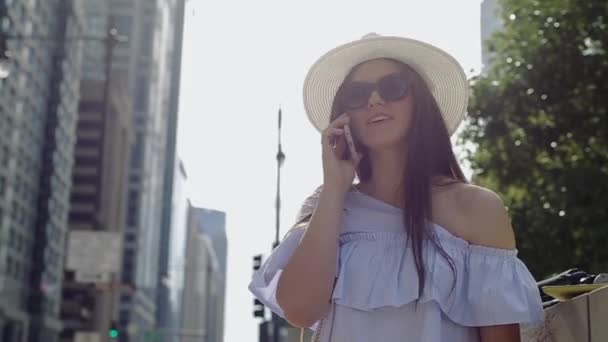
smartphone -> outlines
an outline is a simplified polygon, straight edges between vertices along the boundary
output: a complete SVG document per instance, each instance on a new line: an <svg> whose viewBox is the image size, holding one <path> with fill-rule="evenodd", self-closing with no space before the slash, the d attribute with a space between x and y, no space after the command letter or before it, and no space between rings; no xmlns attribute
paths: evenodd
<svg viewBox="0 0 608 342"><path fill-rule="evenodd" d="M348 146L350 157L351 160L355 161L359 158L358 155L353 138L352 133L348 124L344 126L344 135Z"/></svg>

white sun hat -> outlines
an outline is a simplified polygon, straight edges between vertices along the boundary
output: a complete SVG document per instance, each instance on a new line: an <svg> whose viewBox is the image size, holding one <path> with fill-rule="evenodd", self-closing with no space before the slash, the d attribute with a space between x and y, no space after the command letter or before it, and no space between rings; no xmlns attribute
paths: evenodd
<svg viewBox="0 0 608 342"><path fill-rule="evenodd" d="M417 72L426 82L440 108L444 122L450 135L454 133L463 119L466 111L468 99L468 87L464 70L454 58L443 50L429 44L409 38L382 36L372 33L359 40L342 45L330 51L317 60L310 69L304 82L303 94L305 110L309 119L318 131L324 130L329 124L333 101L338 89L352 68L365 61L381 58L389 58L403 62Z"/></svg>

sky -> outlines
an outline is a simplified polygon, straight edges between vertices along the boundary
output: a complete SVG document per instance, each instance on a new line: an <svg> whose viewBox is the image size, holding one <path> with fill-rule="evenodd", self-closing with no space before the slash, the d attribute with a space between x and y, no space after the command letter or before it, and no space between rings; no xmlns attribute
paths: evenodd
<svg viewBox="0 0 608 342"><path fill-rule="evenodd" d="M480 16L480 0L370 1L344 0L272 1L229 0L217 1L190 0L187 4L184 42L178 136L178 155L184 162L188 175L187 192L193 205L225 211L227 216L228 258L225 341L255 342L258 338L258 320L253 317L253 297L247 289L252 273L252 256L259 253L269 255L275 232L275 214L277 131L277 111L281 106L283 114L282 140L286 160L281 172L281 236L289 229L302 202L322 181L320 136L307 119L302 104L302 84L309 67L323 54L336 46L358 39L370 32L413 38L438 46L453 55L462 65L467 74L481 67Z"/></svg>

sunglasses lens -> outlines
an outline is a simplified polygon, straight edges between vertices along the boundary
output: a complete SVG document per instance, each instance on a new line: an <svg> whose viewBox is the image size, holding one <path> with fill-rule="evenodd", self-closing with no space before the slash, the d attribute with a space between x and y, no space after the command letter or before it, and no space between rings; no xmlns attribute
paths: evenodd
<svg viewBox="0 0 608 342"><path fill-rule="evenodd" d="M403 98L408 94L409 88L409 83L407 79L404 75L391 75L381 80L378 84L378 89L379 93L384 100L389 101L395 101L399 100Z"/></svg>
<svg viewBox="0 0 608 342"><path fill-rule="evenodd" d="M410 88L410 83L408 77L402 74L393 74L385 77L376 84L364 82L353 82L345 86L341 91L341 100L343 105L349 110L358 109L364 107L368 102L370 96L375 89L377 89L380 96L386 101L397 101L402 99L407 96Z"/></svg>
<svg viewBox="0 0 608 342"><path fill-rule="evenodd" d="M352 83L344 88L343 95L343 104L349 109L356 109L365 106L367 102L372 90L372 86L368 84L362 83Z"/></svg>

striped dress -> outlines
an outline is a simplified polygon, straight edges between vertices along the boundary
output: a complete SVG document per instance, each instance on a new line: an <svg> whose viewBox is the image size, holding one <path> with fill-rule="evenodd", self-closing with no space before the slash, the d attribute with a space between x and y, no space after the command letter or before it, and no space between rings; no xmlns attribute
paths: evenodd
<svg viewBox="0 0 608 342"><path fill-rule="evenodd" d="M336 279L329 312L309 328L314 330L313 341L350 342L380 341L385 342L470 342L479 340L479 327L515 323L539 323L543 318L542 304L536 282L524 264L517 256L517 250L497 249L470 244L437 224L432 224L433 231L442 247L451 258L456 270L454 274L449 263L429 241L423 248L424 265L427 274L423 296L419 297L418 278L412 252L403 228L402 210L361 193L350 192L346 195L336 266ZM300 241L305 228L296 228L287 235L255 274L249 286L250 291L272 311L284 318L284 314L276 299L276 286L283 270ZM314 211L316 201L313 195L304 205L298 216L302 217Z"/></svg>

